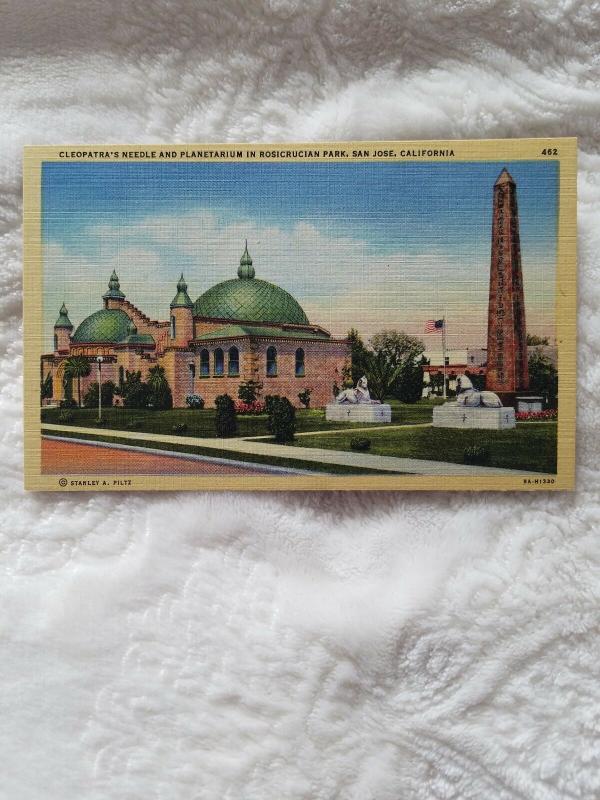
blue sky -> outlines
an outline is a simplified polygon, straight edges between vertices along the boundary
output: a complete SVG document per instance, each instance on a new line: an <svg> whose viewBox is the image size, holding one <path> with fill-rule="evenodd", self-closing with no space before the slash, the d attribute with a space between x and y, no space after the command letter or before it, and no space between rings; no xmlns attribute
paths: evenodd
<svg viewBox="0 0 600 800"><path fill-rule="evenodd" d="M179 273L184 270L193 299L216 281L233 277L246 237L258 275L293 292L312 320L341 334L353 324L367 337L385 325L421 334L424 319L447 312L452 345L479 344L484 335L489 271L492 187L503 165L508 168L517 184L521 227L521 243L529 329L551 333L554 317L558 168L557 162L432 163L412 162L325 163L88 163L48 162L43 165L42 200L47 319L52 323L64 294L74 324L98 307L111 270L116 268L127 296L151 315L165 319Z"/></svg>

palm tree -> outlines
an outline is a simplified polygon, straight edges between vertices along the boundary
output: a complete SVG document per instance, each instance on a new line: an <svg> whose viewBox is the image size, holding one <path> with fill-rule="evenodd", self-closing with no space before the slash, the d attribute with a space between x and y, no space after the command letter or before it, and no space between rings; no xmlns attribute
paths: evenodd
<svg viewBox="0 0 600 800"><path fill-rule="evenodd" d="M81 378L90 375L91 369L88 359L82 356L74 356L67 359L65 363L64 372L65 379L68 380L75 378L77 379L78 393L78 406L81 407Z"/></svg>

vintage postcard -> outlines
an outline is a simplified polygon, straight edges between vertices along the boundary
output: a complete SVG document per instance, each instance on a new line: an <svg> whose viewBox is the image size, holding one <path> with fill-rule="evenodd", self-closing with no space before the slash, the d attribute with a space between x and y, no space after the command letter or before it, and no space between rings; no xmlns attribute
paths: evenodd
<svg viewBox="0 0 600 800"><path fill-rule="evenodd" d="M357 142L278 144L126 145L27 147L24 160L25 486L32 490L295 489L557 490L574 488L576 323L576 142L575 138L472 141Z"/></svg>

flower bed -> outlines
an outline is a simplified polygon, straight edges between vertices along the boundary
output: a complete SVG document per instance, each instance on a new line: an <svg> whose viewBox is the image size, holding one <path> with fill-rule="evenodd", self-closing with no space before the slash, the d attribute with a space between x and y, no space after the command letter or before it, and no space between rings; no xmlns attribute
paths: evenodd
<svg viewBox="0 0 600 800"><path fill-rule="evenodd" d="M516 421L552 421L557 420L557 409L546 409L548 410L538 411L516 412Z"/></svg>
<svg viewBox="0 0 600 800"><path fill-rule="evenodd" d="M237 414L261 414L265 413L265 404L257 400L250 403L248 403L241 401L236 401L235 406L235 410Z"/></svg>

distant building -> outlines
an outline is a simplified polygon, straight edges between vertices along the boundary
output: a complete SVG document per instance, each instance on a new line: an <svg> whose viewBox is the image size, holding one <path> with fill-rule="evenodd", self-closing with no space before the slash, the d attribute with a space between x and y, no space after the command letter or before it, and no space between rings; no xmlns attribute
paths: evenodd
<svg viewBox="0 0 600 800"><path fill-rule="evenodd" d="M487 362L487 352L484 347L446 350L446 371L447 390L456 391L456 379L458 375L467 373L475 377L480 376L482 384L485 379ZM423 366L423 377L424 383L423 396L427 397L433 394L443 395L443 375L444 371L443 352L439 351L426 351L423 355L425 362Z"/></svg>
<svg viewBox="0 0 600 800"><path fill-rule="evenodd" d="M97 357L102 356L102 380L122 384L128 371L140 371L144 381L153 365L162 365L172 392L174 407L184 407L188 395L199 394L210 407L217 396L226 393L237 400L239 384L250 379L263 384L262 395L283 395L298 407L298 393L306 388L311 390L311 406L325 406L333 398L334 386L342 386L344 369L350 356L348 340L334 338L322 327L310 323L303 309L291 294L272 283L256 278L252 261L246 246L235 278L211 286L193 302L188 295L188 287L182 274L166 320L152 320L126 298L120 287L118 276L113 272L103 299L103 308L86 317L75 329L64 303L54 326L54 351L41 357L41 379L52 381L52 396L44 401L47 405L59 403L65 396L65 362L72 356L82 356L90 361L91 373L80 380L82 396L97 378Z"/></svg>

